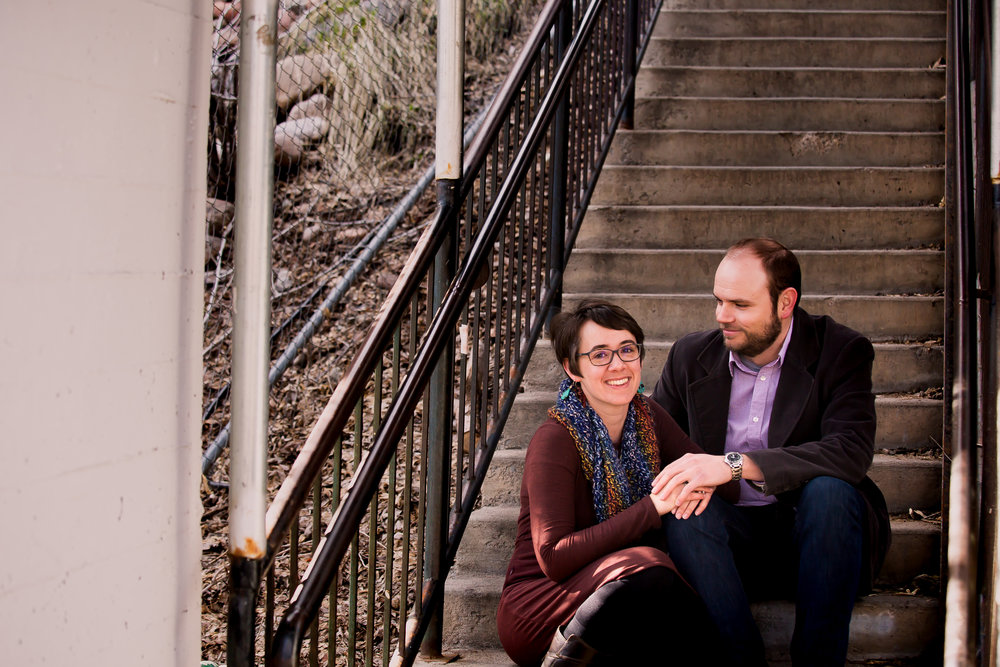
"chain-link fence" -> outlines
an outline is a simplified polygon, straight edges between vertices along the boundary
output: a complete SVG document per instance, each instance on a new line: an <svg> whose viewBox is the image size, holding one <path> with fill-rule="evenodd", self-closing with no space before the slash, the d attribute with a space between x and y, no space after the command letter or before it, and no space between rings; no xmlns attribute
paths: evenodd
<svg viewBox="0 0 1000 667"><path fill-rule="evenodd" d="M334 286L353 278L359 257L392 212L432 164L435 103L436 0L280 0L278 15L272 269L272 360L281 353ZM240 3L215 1L208 156L208 196L206 222L204 345L204 445L217 444L229 419L227 398L232 325L233 245ZM273 493L340 378L434 205L434 189L429 187L343 298L271 391L269 439L269 489ZM467 0L466 5L466 124L488 103L516 55L524 27L532 24L534 0ZM203 610L206 656L217 656L223 645L226 493L206 485L203 495L205 536ZM228 461L224 454L209 476L224 483Z"/></svg>

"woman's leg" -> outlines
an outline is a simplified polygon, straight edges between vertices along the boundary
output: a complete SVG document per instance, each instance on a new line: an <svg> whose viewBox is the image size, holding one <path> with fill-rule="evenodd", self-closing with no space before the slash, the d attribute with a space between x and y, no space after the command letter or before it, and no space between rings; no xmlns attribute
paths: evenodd
<svg viewBox="0 0 1000 667"><path fill-rule="evenodd" d="M663 664L666 659L675 664L684 664L696 660L705 665L714 664L708 652L718 643L713 641L714 629L699 598L672 570L666 567L652 567L604 585L587 598L563 632L564 637L577 636L599 653L604 664Z"/></svg>

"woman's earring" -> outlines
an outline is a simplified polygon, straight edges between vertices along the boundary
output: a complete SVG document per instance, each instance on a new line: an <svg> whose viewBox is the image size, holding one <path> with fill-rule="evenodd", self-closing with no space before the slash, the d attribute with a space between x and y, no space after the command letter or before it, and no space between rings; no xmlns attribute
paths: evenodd
<svg viewBox="0 0 1000 667"><path fill-rule="evenodd" d="M570 384L560 395L560 400L566 400L570 393L573 387L573 384Z"/></svg>
<svg viewBox="0 0 1000 667"><path fill-rule="evenodd" d="M638 392L639 394L643 394L645 389L644 385L641 381L640 384L638 388Z"/></svg>

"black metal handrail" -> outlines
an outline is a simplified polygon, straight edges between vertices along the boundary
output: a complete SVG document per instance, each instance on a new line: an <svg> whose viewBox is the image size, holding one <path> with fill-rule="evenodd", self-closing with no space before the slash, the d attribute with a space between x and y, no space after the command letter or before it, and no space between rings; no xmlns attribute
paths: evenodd
<svg viewBox="0 0 1000 667"><path fill-rule="evenodd" d="M233 562L233 577L244 597L255 595L266 575L263 633L253 631L258 604L253 599L231 600L230 665L250 663L263 651L271 665L297 665L308 632L308 662L363 664L412 663L421 640L433 652L444 583L533 348L551 309L559 305L562 273L617 125L630 110L637 66L659 8L659 0L594 1L549 0L470 149L455 206L440 206L378 314L375 322L291 468L267 513L267 554L260 564ZM311 548L312 558L300 575L300 550ZM275 632L272 620L283 605L285 611ZM244 645L233 647L233 626ZM287 605L277 599L291 592Z"/></svg>
<svg viewBox="0 0 1000 667"><path fill-rule="evenodd" d="M996 420L998 323L996 309L998 248L996 230L997 199L991 173L990 98L990 21L987 4L982 0L952 0L948 14L948 188L947 272L946 383L949 437L945 440L949 464L945 468L946 573L945 665L997 664L997 620L993 603L997 526L997 424Z"/></svg>

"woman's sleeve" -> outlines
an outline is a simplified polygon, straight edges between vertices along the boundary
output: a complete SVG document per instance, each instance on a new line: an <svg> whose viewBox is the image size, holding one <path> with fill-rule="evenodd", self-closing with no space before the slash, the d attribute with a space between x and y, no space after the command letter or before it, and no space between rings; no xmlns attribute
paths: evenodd
<svg viewBox="0 0 1000 667"><path fill-rule="evenodd" d="M661 466L665 466L675 460L688 453L701 454L705 453L680 427L665 409L653 401L646 399L654 417L661 459ZM718 487L717 491L723 499L731 503L737 502L739 498L739 483L734 481Z"/></svg>
<svg viewBox="0 0 1000 667"><path fill-rule="evenodd" d="M660 520L651 499L647 497L602 523L577 530L577 520L575 508L578 485L590 486L582 471L574 442L566 429L555 420L544 423L532 439L526 456L524 476L529 500L532 539L537 560L542 570L551 580L562 581L592 561L636 541L646 532L660 526Z"/></svg>

